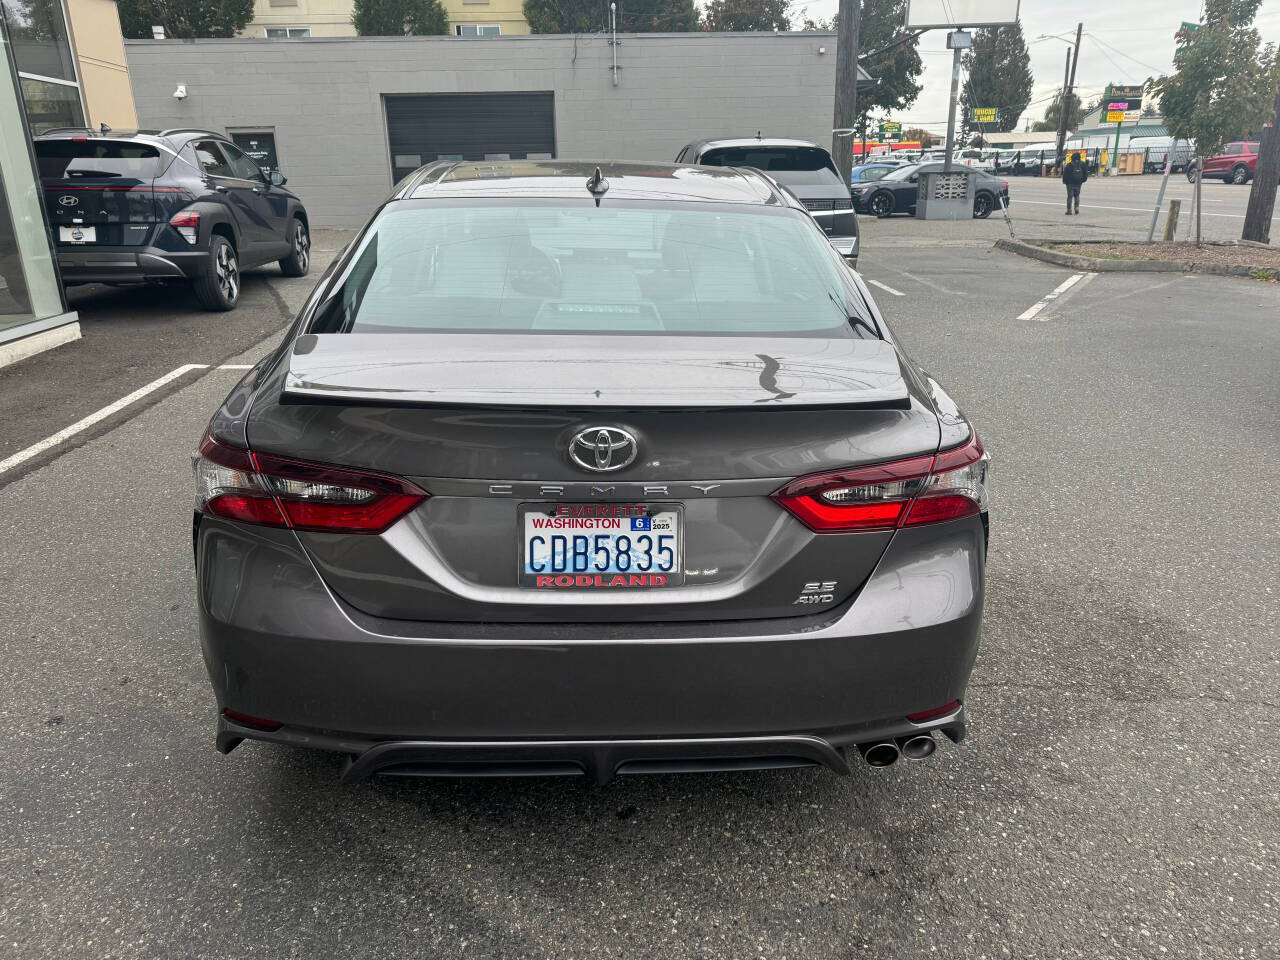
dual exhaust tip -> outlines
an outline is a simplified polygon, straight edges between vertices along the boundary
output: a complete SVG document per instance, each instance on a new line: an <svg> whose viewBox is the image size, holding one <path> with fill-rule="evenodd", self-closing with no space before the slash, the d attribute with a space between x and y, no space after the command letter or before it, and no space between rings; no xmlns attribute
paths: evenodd
<svg viewBox="0 0 1280 960"><path fill-rule="evenodd" d="M872 767L887 767L893 765L901 757L914 760L927 759L936 749L936 743L930 731L888 740L863 744L858 744L858 749L865 761Z"/></svg>

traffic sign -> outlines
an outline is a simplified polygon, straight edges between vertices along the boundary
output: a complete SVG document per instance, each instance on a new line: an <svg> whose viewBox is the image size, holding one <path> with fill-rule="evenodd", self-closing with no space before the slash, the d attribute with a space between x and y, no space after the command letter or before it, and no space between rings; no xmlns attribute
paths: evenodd
<svg viewBox="0 0 1280 960"><path fill-rule="evenodd" d="M996 124L997 108L974 108L973 113L974 122Z"/></svg>

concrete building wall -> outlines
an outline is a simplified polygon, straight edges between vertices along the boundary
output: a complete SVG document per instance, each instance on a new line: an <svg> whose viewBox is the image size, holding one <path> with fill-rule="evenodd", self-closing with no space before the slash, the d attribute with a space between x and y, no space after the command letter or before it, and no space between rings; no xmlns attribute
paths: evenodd
<svg viewBox="0 0 1280 960"><path fill-rule="evenodd" d="M138 123L116 0L67 0L66 6L79 71L79 77L89 125L96 128L103 122L116 129L137 129Z"/></svg>
<svg viewBox="0 0 1280 960"><path fill-rule="evenodd" d="M383 99L386 94L527 91L554 91L557 156L670 161L685 143L703 137L764 135L800 137L830 143L835 67L834 36L820 33L734 33L621 35L616 87L613 82L612 49L603 36L533 36L470 40L447 38L365 38L299 41L213 40L196 41L128 41L126 46L140 118L144 127L196 126L215 130L252 129L274 131L281 167L319 225L353 225L362 222L393 185ZM177 83L186 83L188 98L179 102L171 97Z"/></svg>

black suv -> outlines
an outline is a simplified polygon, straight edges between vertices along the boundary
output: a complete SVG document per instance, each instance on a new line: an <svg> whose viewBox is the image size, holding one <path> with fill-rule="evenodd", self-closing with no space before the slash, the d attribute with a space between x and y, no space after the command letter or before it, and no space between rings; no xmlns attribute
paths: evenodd
<svg viewBox="0 0 1280 960"><path fill-rule="evenodd" d="M239 299L241 270L276 260L285 276L301 277L308 272L310 256L309 222L303 205L278 172L267 173L223 135L203 130L185 129L130 133L98 133L84 129L58 129L35 138L34 145L64 285L96 282L121 284L188 279L201 305L210 310L231 310Z"/></svg>

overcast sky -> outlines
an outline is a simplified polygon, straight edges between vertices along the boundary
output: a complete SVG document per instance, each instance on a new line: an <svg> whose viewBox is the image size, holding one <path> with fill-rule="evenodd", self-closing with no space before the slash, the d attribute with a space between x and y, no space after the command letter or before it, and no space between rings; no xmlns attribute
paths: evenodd
<svg viewBox="0 0 1280 960"><path fill-rule="evenodd" d="M1040 119L1047 104L1062 84L1067 44L1055 39L1036 39L1043 35L1057 34L1074 39L1076 22L1083 22L1085 31L1077 69L1076 85L1086 101L1102 92L1107 83L1140 83L1150 76L1171 72L1175 33L1183 20L1198 21L1202 9L1199 0L1075 0L1071 4L1043 0L1021 0L1020 13L1034 76L1032 102L1016 129L1023 129L1028 118ZM918 45L925 68L919 80L924 86L915 104L894 119L945 134L950 79L951 53L945 49L945 30L925 32ZM1263 0L1255 24L1264 41L1280 41L1280 0ZM813 18L830 18L838 10L838 0L796 0L794 10L807 9Z"/></svg>

